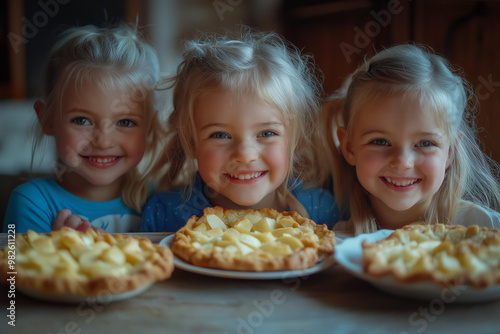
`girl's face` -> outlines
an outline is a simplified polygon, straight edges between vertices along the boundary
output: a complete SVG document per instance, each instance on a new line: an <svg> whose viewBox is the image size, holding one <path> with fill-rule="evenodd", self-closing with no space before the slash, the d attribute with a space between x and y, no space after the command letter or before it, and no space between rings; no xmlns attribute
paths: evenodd
<svg viewBox="0 0 500 334"><path fill-rule="evenodd" d="M210 189L206 194L211 204L235 209L243 207L260 208L267 207L284 210L285 208L278 207L275 190L283 183L287 175L289 166L289 137L285 121L281 112L276 108L264 103L252 95L238 96L230 92L216 90L200 97L195 104L194 113L194 120L197 139L195 154L200 175Z"/></svg>
<svg viewBox="0 0 500 334"><path fill-rule="evenodd" d="M432 197L439 189L444 180L445 172L449 164L451 150L449 140L432 114L422 110L420 106L399 95L379 97L362 105L352 125L352 135L348 135L342 127L338 132L343 154L349 164L355 166L358 179L361 185L368 191L375 215L390 217L405 215L422 218L429 207Z"/></svg>
<svg viewBox="0 0 500 334"><path fill-rule="evenodd" d="M60 183L64 188L80 197L96 200L108 200L119 197L125 174L135 167L141 161L146 145L146 122L144 102L138 99L134 100L132 92L126 91L103 91L94 85L85 83L80 86L78 91L74 90L74 85L69 85L64 93L59 115L56 110L51 121L44 130L46 134L53 135L57 146L58 156L63 169L59 168L60 172L65 172Z"/></svg>

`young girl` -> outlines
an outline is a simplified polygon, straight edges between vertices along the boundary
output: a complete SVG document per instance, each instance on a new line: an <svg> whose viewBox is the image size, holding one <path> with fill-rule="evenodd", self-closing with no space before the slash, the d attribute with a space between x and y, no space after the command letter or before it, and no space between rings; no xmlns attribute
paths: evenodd
<svg viewBox="0 0 500 334"><path fill-rule="evenodd" d="M400 45L385 50L368 60L353 73L328 104L326 116L327 133L336 134L336 141L330 136L330 143L333 153L333 169L335 193L340 208L350 219L337 225L335 229L346 229L356 234L383 229L395 229L416 222L431 224L438 223L500 227L500 187L498 181L498 165L481 152L473 128L471 93L468 85L451 67L445 59L415 45Z"/></svg>
<svg viewBox="0 0 500 334"><path fill-rule="evenodd" d="M140 212L150 192L149 186L153 175L149 166L154 162L160 141L161 128L157 119L158 100L154 89L160 71L156 53L153 48L140 39L135 30L125 26L110 28L98 28L94 26L67 29L51 51L45 75L44 101L37 101L34 106L40 126L39 134L35 139L34 154L44 135L54 137L59 160L54 165L56 177L43 179L33 179L15 189L10 198L3 227L14 223L19 234L31 229L40 232L48 232L52 229L58 229L65 225L84 230L91 226L111 232L138 231L140 226Z"/></svg>
<svg viewBox="0 0 500 334"><path fill-rule="evenodd" d="M166 187L167 192L155 195L147 204L143 214L141 231L175 231L184 225L192 215L202 216L204 207L217 206L234 209L274 208L280 211L293 210L309 217L317 223L332 226L338 219L336 204L331 194L323 189L306 187L320 178L316 167L326 155L318 153L323 144L316 138L315 123L319 113L320 84L312 69L309 59L276 35L256 32L244 28L236 39L214 35L188 43L176 76L166 81L174 86L173 101L174 109L168 121L169 140L163 157L167 172L160 185Z"/></svg>

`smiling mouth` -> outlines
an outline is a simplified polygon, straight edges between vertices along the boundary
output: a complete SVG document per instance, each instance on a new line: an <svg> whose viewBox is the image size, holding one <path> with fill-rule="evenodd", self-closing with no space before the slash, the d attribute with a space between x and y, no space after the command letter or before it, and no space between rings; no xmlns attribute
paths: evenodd
<svg viewBox="0 0 500 334"><path fill-rule="evenodd" d="M228 176L233 179L244 180L249 180L257 178L266 173L264 172L255 172L257 173L243 174L235 174L227 173Z"/></svg>
<svg viewBox="0 0 500 334"><path fill-rule="evenodd" d="M383 177L384 180L389 183L395 186L400 187L404 187L412 185L418 182L419 182L420 179L416 179L418 178L402 181L398 180L394 180L388 177Z"/></svg>
<svg viewBox="0 0 500 334"><path fill-rule="evenodd" d="M85 158L93 162L100 163L109 163L114 161L118 159L118 157L108 157L104 158L96 157L87 156Z"/></svg>

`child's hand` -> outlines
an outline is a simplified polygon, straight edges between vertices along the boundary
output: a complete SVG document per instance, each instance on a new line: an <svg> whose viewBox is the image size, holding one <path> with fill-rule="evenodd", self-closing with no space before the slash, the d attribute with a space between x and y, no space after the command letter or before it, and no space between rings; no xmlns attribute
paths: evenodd
<svg viewBox="0 0 500 334"><path fill-rule="evenodd" d="M87 230L92 229L97 232L105 232L103 229L92 226L89 221L83 219L76 215L72 215L71 211L67 209L62 209L64 210L59 211L56 217L52 226L52 231L60 230L64 225L71 228L82 232L86 232Z"/></svg>

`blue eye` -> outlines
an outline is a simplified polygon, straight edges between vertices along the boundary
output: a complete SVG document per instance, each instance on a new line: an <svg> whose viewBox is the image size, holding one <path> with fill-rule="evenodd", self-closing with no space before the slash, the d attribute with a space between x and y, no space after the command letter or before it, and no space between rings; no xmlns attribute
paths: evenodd
<svg viewBox="0 0 500 334"><path fill-rule="evenodd" d="M259 133L259 137L270 137L278 135L275 131L269 130L265 130L267 131L261 131L263 132Z"/></svg>
<svg viewBox="0 0 500 334"><path fill-rule="evenodd" d="M118 125L124 127L130 127L138 124L135 123L135 122L129 119L123 119L118 121Z"/></svg>
<svg viewBox="0 0 500 334"><path fill-rule="evenodd" d="M387 140L383 139L376 139L369 142L375 145L382 146L388 146L389 144Z"/></svg>
<svg viewBox="0 0 500 334"><path fill-rule="evenodd" d="M91 124L89 120L87 118L83 117L76 117L71 120L71 122L77 125L89 125Z"/></svg>
<svg viewBox="0 0 500 334"><path fill-rule="evenodd" d="M209 136L210 138L219 139L229 139L230 137L226 134L222 132L217 132L215 133L214 133Z"/></svg>
<svg viewBox="0 0 500 334"><path fill-rule="evenodd" d="M419 147L428 147L435 146L433 145L435 144L430 141L425 140L420 142L416 145Z"/></svg>

